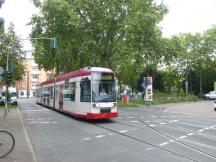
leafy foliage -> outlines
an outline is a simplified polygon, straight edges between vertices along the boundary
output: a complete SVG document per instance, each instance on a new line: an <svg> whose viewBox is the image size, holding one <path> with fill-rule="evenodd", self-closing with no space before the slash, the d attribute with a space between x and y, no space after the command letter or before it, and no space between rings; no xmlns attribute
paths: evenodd
<svg viewBox="0 0 216 162"><path fill-rule="evenodd" d="M13 67L12 78L14 81L20 80L25 69L23 63L22 65L21 50L21 44L19 40L14 31L14 26L15 25L11 24L10 25L7 32L6 32L3 30L0 31L0 46L1 44L0 66L2 66L6 71L7 55L9 52L10 59L11 59L13 63Z"/></svg>

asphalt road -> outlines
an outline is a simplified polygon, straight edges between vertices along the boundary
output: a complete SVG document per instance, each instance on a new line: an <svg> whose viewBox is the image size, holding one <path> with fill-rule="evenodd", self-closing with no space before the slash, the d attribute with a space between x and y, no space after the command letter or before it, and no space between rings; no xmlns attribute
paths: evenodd
<svg viewBox="0 0 216 162"><path fill-rule="evenodd" d="M176 113L173 109L179 105L141 108L119 108L119 117L115 119L90 122L76 119L67 116L45 108L38 105L31 99L20 99L19 104L23 118L28 131L33 149L38 162L126 162L185 162L189 161L210 162L216 161L216 119L214 116L208 117L199 116L193 112L192 114ZM208 106L210 102L205 102L204 107ZM188 106L193 109L197 104ZM211 113L216 114L213 110ZM178 106L178 111L180 111Z"/></svg>

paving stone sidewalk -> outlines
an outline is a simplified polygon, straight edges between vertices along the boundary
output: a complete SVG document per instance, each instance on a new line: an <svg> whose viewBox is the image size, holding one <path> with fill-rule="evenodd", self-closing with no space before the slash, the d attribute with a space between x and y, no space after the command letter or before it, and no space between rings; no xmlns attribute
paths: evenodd
<svg viewBox="0 0 216 162"><path fill-rule="evenodd" d="M22 120L21 114L18 108L12 108L8 114L5 120L4 119L4 109L2 108L0 108L0 129L4 129L7 130L13 134L15 138L16 142L15 148L14 148L13 152L6 157L0 159L0 162L36 162L36 161L33 155L34 155L32 150L31 145L29 140L27 131Z"/></svg>

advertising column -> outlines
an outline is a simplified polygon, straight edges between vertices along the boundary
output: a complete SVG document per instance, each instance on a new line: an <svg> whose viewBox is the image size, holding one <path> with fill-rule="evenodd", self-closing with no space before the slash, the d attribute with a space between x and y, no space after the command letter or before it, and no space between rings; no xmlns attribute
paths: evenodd
<svg viewBox="0 0 216 162"><path fill-rule="evenodd" d="M152 77L148 76L149 77L146 77L145 81L146 79L145 93L144 101L148 102L149 101L153 101L153 88L152 81Z"/></svg>

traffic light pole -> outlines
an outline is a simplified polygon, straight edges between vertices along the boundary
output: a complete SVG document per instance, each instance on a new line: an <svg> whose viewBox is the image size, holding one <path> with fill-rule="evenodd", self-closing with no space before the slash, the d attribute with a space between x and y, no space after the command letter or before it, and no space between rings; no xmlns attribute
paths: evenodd
<svg viewBox="0 0 216 162"><path fill-rule="evenodd" d="M8 111L9 113L8 104L8 84L6 81L6 85L5 100L5 105L4 116L4 120L6 118ZM6 80L7 78L9 67L9 51L7 51L7 55L6 68Z"/></svg>

